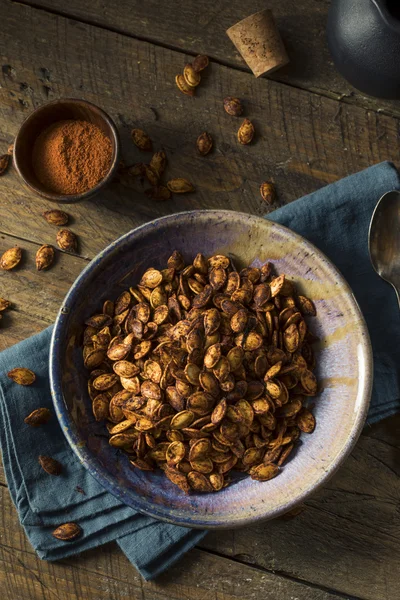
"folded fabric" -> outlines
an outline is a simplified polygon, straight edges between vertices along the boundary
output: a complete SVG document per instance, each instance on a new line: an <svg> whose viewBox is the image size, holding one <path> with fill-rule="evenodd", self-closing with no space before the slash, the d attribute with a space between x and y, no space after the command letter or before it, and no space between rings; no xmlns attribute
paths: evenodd
<svg viewBox="0 0 400 600"><path fill-rule="evenodd" d="M328 256L342 273L352 289L366 320L371 339L374 361L374 380L371 404L367 422L373 423L400 411L400 316L398 303L393 288L376 274L371 264L368 251L368 230L373 211L380 197L385 193L394 189L400 189L400 179L398 171L390 162L384 162L327 186L318 191L300 199L273 212L267 218L284 225L307 238Z"/></svg>
<svg viewBox="0 0 400 600"><path fill-rule="evenodd" d="M203 538L206 532L163 523L142 514L123 504L101 486L78 461L65 438L54 413L48 424L37 428L30 427L24 423L24 418L38 407L52 408L51 392L49 388L48 361L51 327L44 331L0 353L0 441L4 467L11 497L18 511L20 520L32 545L41 559L57 560L103 544L115 540L129 559L137 568L145 579L152 579L169 567L181 556ZM52 536L52 531L61 524L70 521L77 522L85 533L73 542L62 542ZM12 369L21 365L35 371L36 380L34 385L27 387L17 385L5 375ZM64 466L61 476L50 476L39 466L38 455L47 455L56 459Z"/></svg>
<svg viewBox="0 0 400 600"><path fill-rule="evenodd" d="M0 441L5 472L11 495L20 519L33 547L42 559L57 560L114 540L147 580L156 577L204 537L205 533L159 522L124 505L100 486L79 462L67 442L54 415L47 425L33 429L24 423L24 418L37 407L52 407L48 376L48 358L51 327L43 332L12 347L0 354ZM400 188L400 178L392 164L382 163L322 189L275 211L267 217L285 225L303 235L326 253L342 272L351 286L367 320L373 346L375 365L375 379L369 421L374 422L400 410L399 377L400 354L399 335L399 313L395 295L390 286L377 276L370 265L367 245L368 225L374 207L380 196L387 191ZM83 528L84 535L69 543L59 541L50 534L59 524L73 520ZM5 375L13 368L21 366L32 369L38 375L35 384L26 388L15 384ZM42 470L38 462L39 454L52 456L62 463L64 472L58 477L51 477Z"/></svg>

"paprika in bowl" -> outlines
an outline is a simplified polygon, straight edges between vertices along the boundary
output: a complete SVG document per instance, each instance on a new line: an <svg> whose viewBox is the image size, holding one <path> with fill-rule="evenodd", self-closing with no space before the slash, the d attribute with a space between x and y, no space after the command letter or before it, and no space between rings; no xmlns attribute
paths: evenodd
<svg viewBox="0 0 400 600"><path fill-rule="evenodd" d="M27 186L36 193L50 200L63 203L73 203L90 197L101 190L114 176L119 164L120 144L118 133L114 122L102 109L84 100L66 99L53 101L38 108L24 121L17 135L14 146L14 161L17 171Z"/></svg>

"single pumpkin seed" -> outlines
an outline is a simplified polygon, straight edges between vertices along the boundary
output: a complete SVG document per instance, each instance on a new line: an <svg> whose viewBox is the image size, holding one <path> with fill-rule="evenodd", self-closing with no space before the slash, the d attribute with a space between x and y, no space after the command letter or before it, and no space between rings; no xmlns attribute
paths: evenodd
<svg viewBox="0 0 400 600"><path fill-rule="evenodd" d="M22 249L18 245L9 249L4 252L0 259L0 267L4 270L11 270L17 266L20 262L22 257Z"/></svg>

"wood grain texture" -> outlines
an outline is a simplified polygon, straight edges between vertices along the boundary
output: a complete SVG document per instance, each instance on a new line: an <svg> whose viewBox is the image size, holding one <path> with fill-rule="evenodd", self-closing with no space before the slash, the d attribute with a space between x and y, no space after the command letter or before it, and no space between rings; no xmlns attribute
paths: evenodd
<svg viewBox="0 0 400 600"><path fill-rule="evenodd" d="M195 182L197 193L162 204L151 202L137 191L115 183L97 199L77 205L61 207L72 215L71 228L80 238L80 257L57 252L57 262L49 272L36 273L33 256L41 243L55 243L56 227L49 226L40 215L50 204L26 192L13 172L0 179L0 253L16 242L25 249L25 260L15 272L0 272L0 295L8 297L15 305L4 317L0 331L0 350L50 325L70 285L89 260L108 243L134 226L161 215L192 208L229 208L262 215L266 210L257 191L262 180L275 179L281 204L385 158L399 163L398 120L270 80L255 80L251 74L213 63L195 99L184 97L175 89L174 76L187 62L182 53L4 0L0 0L1 23L0 150L11 142L22 120L34 106L60 96L83 97L102 106L117 120L123 139L124 153L128 163L149 159L135 150L128 136L133 124L147 129L157 148L166 147L170 176L184 175ZM330 600L334 597L373 600L393 600L399 596L399 449L400 417L367 430L352 455L333 480L307 503L306 511L290 521L272 521L262 526L208 535L201 550L193 551L156 584L145 584L114 544L55 565L39 561L26 541L5 487L0 489L0 550L3 555L0 579L6 600L109 598L224 600L233 598ZM124 10L126 27L141 27L145 38L152 27L157 33L157 42L195 53L204 50L201 44L215 38L228 13L238 21L244 8L239 2L221 3L161 3L151 0L147 2L87 3L52 1L50 9L67 10L76 17L121 30ZM303 37L310 14L321 20L328 4L326 0L271 2L292 33ZM241 149L234 139L240 121L223 113L221 99L228 94L241 96L258 132L254 145ZM204 159L196 154L194 140L205 129L215 137L215 151ZM265 7L252 0L245 7L246 13ZM315 84L320 78L312 64L308 76ZM201 22L200 8L209 10L209 19ZM4 484L4 474L0 469L0 484ZM176 20L168 23L173 9ZM336 589L334 596L324 588Z"/></svg>
<svg viewBox="0 0 400 600"><path fill-rule="evenodd" d="M196 549L191 551L164 575L155 582L145 582L115 544L109 544L99 549L86 552L76 557L54 563L42 562L37 558L18 523L15 509L5 488L0 488L1 513L0 518L0 581L3 600L121 600L125 599L156 600L203 600L207 598L218 600L232 600L259 599L272 600L296 598L296 600L328 600L347 599L348 595L338 595L271 572L259 569Z"/></svg>
<svg viewBox="0 0 400 600"><path fill-rule="evenodd" d="M193 2L178 0L171 2L156 0L121 0L117 2L98 0L83 3L78 0L71 0L67 3L62 0L24 0L25 3L51 10L135 37L193 54L204 53L224 64L245 70L249 69L225 33L228 28L247 16L266 8L265 0L230 1L200 0ZM384 110L400 116L399 102L387 101L368 97L354 89L338 72L333 64L326 41L326 23L330 0L269 0L267 7L272 9L291 61L289 65L269 76L276 80L350 103L354 103L376 110Z"/></svg>
<svg viewBox="0 0 400 600"><path fill-rule="evenodd" d="M289 521L280 519L244 529L227 532L210 533L201 544L204 548L211 549L245 562L252 563L331 587L341 592L371 600L393 600L399 596L400 542L399 502L400 498L400 453L398 449L369 437L362 436L351 456L340 469L336 476L307 502L304 512ZM388 420L380 426L394 427ZM397 430L400 423L400 416L396 418Z"/></svg>
<svg viewBox="0 0 400 600"><path fill-rule="evenodd" d="M252 75L215 64L210 66L195 98L184 97L175 87L174 76L184 67L185 57L180 53L4 0L0 0L2 23L0 50L3 60L2 86L0 90L0 139L5 147L13 139L22 120L32 108L50 99L62 96L83 97L102 106L116 119L121 131L125 157L128 163L150 159L135 148L130 140L130 129L134 124L148 131L157 149L165 147L169 161L167 176L183 176L193 181L197 192L162 203L149 200L141 194L116 183L95 199L66 208L74 217L73 229L81 238L80 254L91 258L108 243L134 226L162 215L182 210L202 208L228 208L262 215L268 210L259 194L260 183L268 178L275 181L280 203L285 203L358 170L386 159L398 161L400 144L397 119L335 101L265 79L256 80ZM50 236L49 227L39 215L50 205L27 192L12 173L1 179L0 231L41 243ZM235 140L240 120L226 114L222 107L223 96L240 95L256 128L256 139L250 146L240 146ZM204 130L209 131L215 140L215 151L206 157L198 156L195 147L195 139Z"/></svg>

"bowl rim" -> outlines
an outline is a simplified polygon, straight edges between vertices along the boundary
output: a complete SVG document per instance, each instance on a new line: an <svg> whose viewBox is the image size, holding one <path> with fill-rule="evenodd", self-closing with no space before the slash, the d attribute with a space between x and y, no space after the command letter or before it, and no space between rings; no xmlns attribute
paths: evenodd
<svg viewBox="0 0 400 600"><path fill-rule="evenodd" d="M36 194L53 202L68 204L76 203L84 200L96 194L111 181L114 176L119 164L121 151L121 144L117 127L114 121L111 117L105 110L93 103L84 99L66 97L57 99L44 103L36 108L24 119L19 128L14 142L13 163L20 178L29 189ZM30 181L25 177L21 170L18 158L19 152L19 148L22 143L25 130L30 121L40 112L44 112L50 107L54 105L60 105L64 103L86 105L90 110L95 112L106 122L110 129L111 133L111 140L114 155L107 174L97 185L84 192L77 194L65 195L52 192L47 192L40 190Z"/></svg>
<svg viewBox="0 0 400 600"><path fill-rule="evenodd" d="M205 209L199 210L184 211L161 217L136 227L118 238L101 251L96 256L83 270L74 282L66 296L56 318L50 342L49 361L50 387L54 408L62 430L70 445L80 462L101 485L122 502L146 515L168 523L199 529L229 529L241 527L273 519L287 513L317 491L334 475L353 449L361 433L366 420L371 398L373 378L373 358L370 337L364 317L356 299L349 285L339 270L325 254L305 238L284 225L271 221L272 225L280 229L302 244L310 251L319 254L336 273L360 318L359 323L361 330L361 342L365 356L365 376L363 382L362 403L359 408L347 440L341 450L315 483L306 488L301 494L283 503L265 516L249 515L230 523L223 521L205 523L199 520L189 521L184 517L171 518L160 511L146 509L146 500L139 497L133 502L125 489L115 486L114 476L102 468L95 456L88 451L80 438L74 422L70 417L69 412L63 399L61 371L60 362L57 358L60 351L59 339L63 332L69 311L64 304L71 303L78 293L81 282L97 268L100 260L107 256L123 241L138 232L144 232L178 217L189 217L203 213L229 217L231 215L258 220L269 220L256 215L230 210Z"/></svg>

